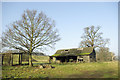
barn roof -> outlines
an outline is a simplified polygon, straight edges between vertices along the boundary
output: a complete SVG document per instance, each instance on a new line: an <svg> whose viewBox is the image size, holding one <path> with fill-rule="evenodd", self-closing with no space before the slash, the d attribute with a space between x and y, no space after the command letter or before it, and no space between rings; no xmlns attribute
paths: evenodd
<svg viewBox="0 0 120 80"><path fill-rule="evenodd" d="M23 54L24 52L23 51L13 50L7 50L7 51L0 53L1 54Z"/></svg>
<svg viewBox="0 0 120 80"><path fill-rule="evenodd" d="M57 50L55 54L51 56L73 56L84 55L88 55L92 53L93 49L92 47L85 47L83 48L77 48L67 49Z"/></svg>

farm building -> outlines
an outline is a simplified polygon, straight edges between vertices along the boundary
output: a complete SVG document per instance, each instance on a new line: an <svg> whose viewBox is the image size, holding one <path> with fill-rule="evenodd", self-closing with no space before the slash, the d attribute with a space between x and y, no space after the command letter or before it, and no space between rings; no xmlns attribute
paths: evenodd
<svg viewBox="0 0 120 80"><path fill-rule="evenodd" d="M96 55L95 51L93 47L86 47L84 48L80 48L66 49L58 50L54 55L50 56L50 62L57 62L55 63L60 62L92 62L96 61Z"/></svg>
<svg viewBox="0 0 120 80"><path fill-rule="evenodd" d="M15 52L17 53L2 53L0 54L2 59L2 65L18 65L16 64L21 65L22 65L22 62L27 61L28 63L28 57L29 59L28 54L23 53L19 53Z"/></svg>
<svg viewBox="0 0 120 80"><path fill-rule="evenodd" d="M17 50L9 50L3 53L0 53L0 55L2 62L1 60L2 65L12 65L10 66L15 65L28 65L29 63L29 53L27 51L25 52ZM44 53L38 52L33 52L32 55L38 55L41 56L39 55L44 56ZM32 60L32 61L36 62L38 61L33 58L32 59Z"/></svg>
<svg viewBox="0 0 120 80"><path fill-rule="evenodd" d="M21 65L23 64L21 63L26 61L28 65L29 54L28 56L28 54L21 51L15 50L9 50L3 53L0 53L2 60L2 65Z"/></svg>

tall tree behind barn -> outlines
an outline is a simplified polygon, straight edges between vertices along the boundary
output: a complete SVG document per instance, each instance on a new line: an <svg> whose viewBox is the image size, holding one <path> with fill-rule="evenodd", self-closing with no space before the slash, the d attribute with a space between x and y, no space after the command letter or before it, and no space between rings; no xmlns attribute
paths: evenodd
<svg viewBox="0 0 120 80"><path fill-rule="evenodd" d="M7 47L21 50L26 52L26 50L28 54L29 52L29 66L32 66L32 53L34 50L41 49L44 47L49 46L49 47L53 47L53 44L54 46L56 42L60 40L59 35L55 27L55 25L54 21L49 18L42 12L40 12L37 16L37 11L35 10L29 11L31 10L26 10L22 16L22 19L14 22L13 21L12 25L10 25L4 33L3 31L2 40L2 45L3 47Z"/></svg>
<svg viewBox="0 0 120 80"><path fill-rule="evenodd" d="M109 43L109 39L103 39L102 34L104 33L100 32L99 33L100 27L99 26L97 27L92 26L84 28L84 33L82 37L81 35L81 39L82 39L80 43L79 47L92 47L94 52L94 57L96 60L96 54L95 50L96 48L105 47L107 43L108 44Z"/></svg>
<svg viewBox="0 0 120 80"><path fill-rule="evenodd" d="M99 33L100 27L97 27L91 26L89 27L84 28L84 33L82 37L80 38L82 39L80 43L80 46L78 47L91 47L95 48L99 47L103 47L107 44L109 43L109 39L103 39L102 34L104 33L100 32Z"/></svg>

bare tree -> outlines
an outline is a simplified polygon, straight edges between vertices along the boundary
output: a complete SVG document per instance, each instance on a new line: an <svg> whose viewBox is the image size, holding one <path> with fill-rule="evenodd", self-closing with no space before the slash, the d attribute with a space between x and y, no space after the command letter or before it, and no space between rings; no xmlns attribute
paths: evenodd
<svg viewBox="0 0 120 80"><path fill-rule="evenodd" d="M58 32L55 27L54 21L49 18L42 12L40 12L37 16L37 11L35 10L26 10L22 16L22 19L13 23L4 33L3 31L2 40L2 44L4 47L8 47L21 50L23 51L27 51L29 54L29 66L32 66L32 53L33 51L41 48L46 46L53 47L53 44L54 46L56 42L60 40Z"/></svg>
<svg viewBox="0 0 120 80"><path fill-rule="evenodd" d="M82 37L81 36L82 40L80 43L80 46L78 47L91 47L95 48L98 47L102 47L106 45L108 42L109 44L109 39L104 39L103 40L102 35L104 33L100 32L99 33L100 27L96 27L93 26L89 27L84 28L84 33Z"/></svg>
<svg viewBox="0 0 120 80"><path fill-rule="evenodd" d="M112 52L110 52L108 47L99 47L101 48L97 49L96 54L97 52L97 60L100 61L113 61L115 57L115 54Z"/></svg>

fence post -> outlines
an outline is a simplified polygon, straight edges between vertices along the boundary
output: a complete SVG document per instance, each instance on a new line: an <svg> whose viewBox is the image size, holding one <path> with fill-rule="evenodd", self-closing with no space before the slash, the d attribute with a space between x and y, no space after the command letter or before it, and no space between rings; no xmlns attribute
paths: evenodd
<svg viewBox="0 0 120 80"><path fill-rule="evenodd" d="M21 54L21 60L20 61L22 66L22 52Z"/></svg>
<svg viewBox="0 0 120 80"><path fill-rule="evenodd" d="M20 56L20 52L19 55L19 66L21 63Z"/></svg>
<svg viewBox="0 0 120 80"><path fill-rule="evenodd" d="M13 63L13 54L11 54L10 58L11 56L11 64L10 64L12 67Z"/></svg>
<svg viewBox="0 0 120 80"><path fill-rule="evenodd" d="M2 66L3 64L4 55L2 53Z"/></svg>

